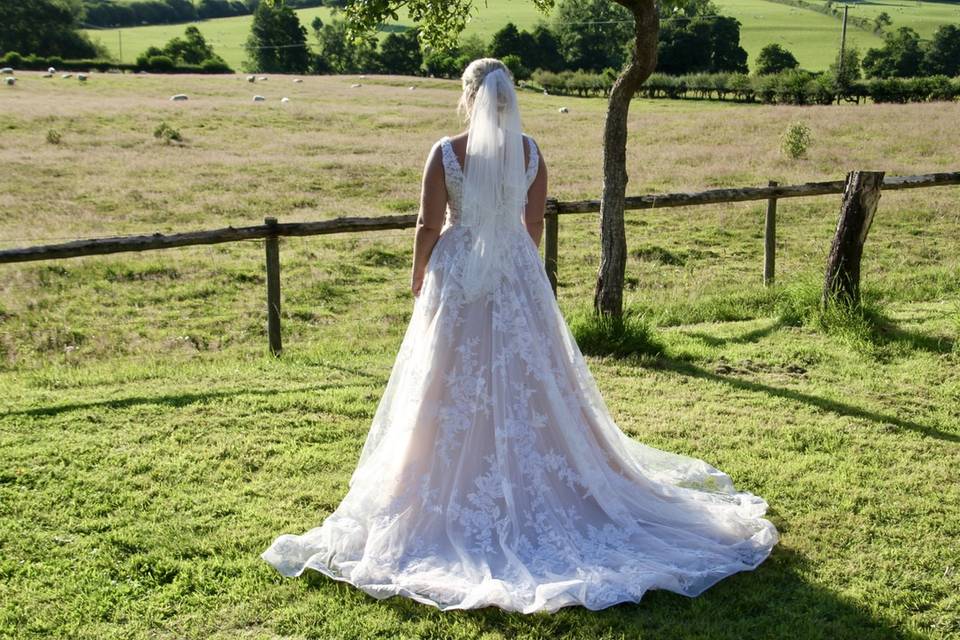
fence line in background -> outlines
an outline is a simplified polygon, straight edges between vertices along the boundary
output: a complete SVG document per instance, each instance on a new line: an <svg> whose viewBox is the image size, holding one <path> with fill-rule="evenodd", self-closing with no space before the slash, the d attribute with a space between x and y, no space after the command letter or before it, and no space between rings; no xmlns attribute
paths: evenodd
<svg viewBox="0 0 960 640"><path fill-rule="evenodd" d="M123 236L80 240L64 243L0 250L0 264L141 251L259 239L265 239L265 261L267 276L268 335L271 351L277 356L281 351L280 314L280 270L278 237L283 236L305 236L413 228L416 224L417 215L390 215L373 217L347 217L311 222L279 223L276 218L266 217L263 225L233 227L184 233ZM625 210L635 210L768 200L765 222L763 283L769 286L774 280L777 199L844 193L848 181L840 180L781 186L773 180L765 187L725 188L700 191L625 197ZM600 212L601 200L561 201L548 196L546 204L544 260L546 271L555 294L557 290L559 215ZM960 184L960 171L907 176L893 176L882 179L882 190L896 190Z"/></svg>

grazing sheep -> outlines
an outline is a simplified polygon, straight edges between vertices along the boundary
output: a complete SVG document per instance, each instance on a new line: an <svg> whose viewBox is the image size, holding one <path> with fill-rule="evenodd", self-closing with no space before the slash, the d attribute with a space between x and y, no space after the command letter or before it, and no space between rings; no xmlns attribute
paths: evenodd
<svg viewBox="0 0 960 640"><path fill-rule="evenodd" d="M282 97L280 101L282 103L287 103L289 102L289 98L287 97Z"/></svg>
<svg viewBox="0 0 960 640"><path fill-rule="evenodd" d="M265 101L265 97L264 97L260 95L256 95L253 97L253 101L256 102Z"/></svg>
<svg viewBox="0 0 960 640"><path fill-rule="evenodd" d="M261 76L257 77L258 82L259 81L267 81L268 79L268 78L264 76Z"/></svg>
<svg viewBox="0 0 960 640"><path fill-rule="evenodd" d="M62 80L63 79L68 79L72 77L72 74L70 73L65 73L61 75Z"/></svg>
<svg viewBox="0 0 960 640"><path fill-rule="evenodd" d="M183 101L188 100L188 96L185 94L177 94L170 97L171 102L172 101Z"/></svg>
<svg viewBox="0 0 960 640"><path fill-rule="evenodd" d="M2 67L4 68L0 68L0 74L7 75L11 75L15 72L14 71L11 67Z"/></svg>
<svg viewBox="0 0 960 640"><path fill-rule="evenodd" d="M303 80L299 78L296 78L292 80L294 81L292 82L297 83L302 83L303 81Z"/></svg>
<svg viewBox="0 0 960 640"><path fill-rule="evenodd" d="M351 85L351 88L357 88L362 86L361 84L357 83Z"/></svg>
<svg viewBox="0 0 960 640"><path fill-rule="evenodd" d="M569 113L569 111L567 107L561 107L558 109L559 113Z"/></svg>
<svg viewBox="0 0 960 640"><path fill-rule="evenodd" d="M4 79L7 86L14 86L17 79L13 77L9 77Z"/></svg>
<svg viewBox="0 0 960 640"><path fill-rule="evenodd" d="M255 76L251 75L249 76L247 76L247 81L251 83L254 83L256 79Z"/></svg>
<svg viewBox="0 0 960 640"><path fill-rule="evenodd" d="M83 82L85 82L87 79L87 75L81 73L77 75L77 77L78 81Z"/></svg>
<svg viewBox="0 0 960 640"><path fill-rule="evenodd" d="M411 86L407 89L411 91L412 91L416 89L416 87L415 86Z"/></svg>

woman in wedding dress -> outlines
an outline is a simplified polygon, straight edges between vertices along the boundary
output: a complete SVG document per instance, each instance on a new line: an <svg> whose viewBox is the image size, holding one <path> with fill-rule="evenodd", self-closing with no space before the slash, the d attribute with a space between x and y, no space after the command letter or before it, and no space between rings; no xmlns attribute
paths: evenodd
<svg viewBox="0 0 960 640"><path fill-rule="evenodd" d="M648 589L664 589L694 597L726 576L759 566L779 539L776 528L764 516L768 505L761 497L735 489L729 476L703 461L646 446L628 437L614 423L556 302L538 253L546 191L546 166L534 140L522 134L512 77L500 60L480 58L464 71L462 105L470 122L467 133L437 141L427 158L415 244L412 287L416 300L409 324L344 500L320 525L300 535L282 534L260 556L289 578L311 569L352 584L378 599L398 594L446 610L493 606L526 613L576 605L597 609L640 599Z"/></svg>

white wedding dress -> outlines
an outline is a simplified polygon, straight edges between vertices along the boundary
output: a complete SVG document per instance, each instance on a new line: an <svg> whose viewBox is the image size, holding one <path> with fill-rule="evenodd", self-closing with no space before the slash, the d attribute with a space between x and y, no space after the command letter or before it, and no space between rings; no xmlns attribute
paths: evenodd
<svg viewBox="0 0 960 640"><path fill-rule="evenodd" d="M261 556L285 576L298 576L308 568L352 584L378 599L398 594L445 610L493 606L526 613L578 604L596 610L626 601L638 601L648 589L663 589L694 597L727 575L759 566L779 539L776 528L764 516L768 504L759 496L735 490L729 476L700 460L656 449L632 440L615 425L554 298L536 247L524 229L504 238L512 264L491 294L465 304L460 277L472 230L459 224L464 175L447 137L441 144L448 199L446 224L430 256L423 286L345 498L323 523L301 535L280 535ZM536 176L539 152L528 137L527 187Z"/></svg>

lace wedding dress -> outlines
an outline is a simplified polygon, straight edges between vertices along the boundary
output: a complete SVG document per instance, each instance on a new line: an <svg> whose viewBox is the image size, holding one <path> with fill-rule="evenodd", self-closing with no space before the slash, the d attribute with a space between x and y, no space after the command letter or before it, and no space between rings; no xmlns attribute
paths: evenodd
<svg viewBox="0 0 960 640"><path fill-rule="evenodd" d="M768 505L761 497L735 489L728 475L700 460L655 449L630 439L615 425L556 302L534 243L524 229L503 238L511 264L492 293L466 303L460 278L472 231L459 223L464 175L447 137L440 144L448 196L446 224L431 254L421 292L345 498L321 525L301 535L280 535L261 556L285 576L297 576L309 568L352 584L378 599L399 594L444 610L495 606L517 612L549 611L575 604L595 610L626 601L638 601L648 589L665 589L693 597L732 573L755 568L768 556L779 535L764 516ZM538 147L526 137L529 156L526 179L529 188L538 170Z"/></svg>

